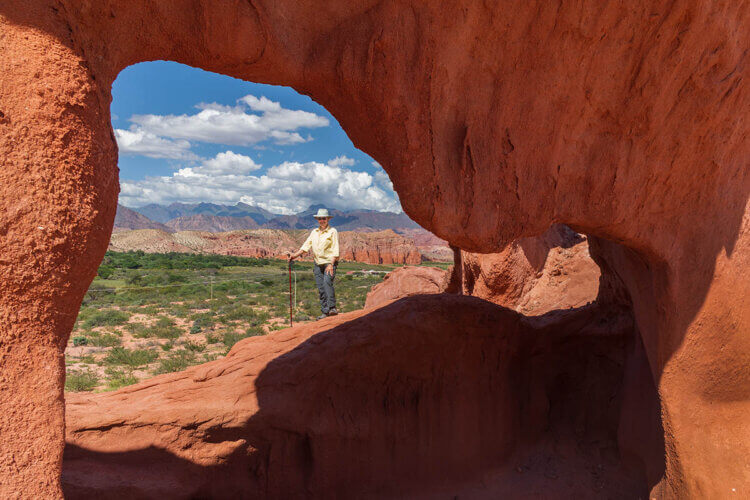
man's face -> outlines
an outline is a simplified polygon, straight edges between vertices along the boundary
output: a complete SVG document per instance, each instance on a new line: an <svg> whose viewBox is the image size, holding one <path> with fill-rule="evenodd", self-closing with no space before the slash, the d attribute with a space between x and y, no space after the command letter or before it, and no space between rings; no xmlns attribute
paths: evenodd
<svg viewBox="0 0 750 500"><path fill-rule="evenodd" d="M327 229L329 225L329 222L330 218L319 218L318 220L320 229L323 230Z"/></svg>

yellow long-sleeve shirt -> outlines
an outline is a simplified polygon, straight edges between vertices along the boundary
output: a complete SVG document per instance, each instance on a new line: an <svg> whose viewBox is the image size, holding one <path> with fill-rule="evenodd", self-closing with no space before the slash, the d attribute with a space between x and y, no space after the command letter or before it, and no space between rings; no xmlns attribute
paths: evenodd
<svg viewBox="0 0 750 500"><path fill-rule="evenodd" d="M324 232L318 228L314 229L303 244L299 250L306 251L312 251L314 258L316 264L320 265L333 263L333 261L339 257L339 247L338 234L336 229L329 226Z"/></svg>

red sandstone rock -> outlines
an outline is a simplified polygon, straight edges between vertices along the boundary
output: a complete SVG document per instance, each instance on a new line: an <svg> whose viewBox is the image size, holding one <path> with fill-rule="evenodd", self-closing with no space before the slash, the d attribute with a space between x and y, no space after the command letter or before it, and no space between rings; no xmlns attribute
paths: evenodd
<svg viewBox="0 0 750 500"><path fill-rule="evenodd" d="M393 300L409 296L423 294L434 294L444 292L448 285L449 274L444 270L433 267L415 267L405 266L389 273L385 276L384 281L374 286L367 295L364 309L370 309L380 307Z"/></svg>
<svg viewBox="0 0 750 500"><path fill-rule="evenodd" d="M285 230L260 229L216 233L195 231L183 231L175 233L153 230L118 231L111 238L109 249L116 251L130 251L139 250L149 253L180 252L189 253L209 253L260 258L286 258L286 254L297 250L310 232L306 230ZM372 264L420 264L421 255L412 241L389 230L384 231L360 233L348 231L339 232L341 259Z"/></svg>
<svg viewBox="0 0 750 500"><path fill-rule="evenodd" d="M430 232L420 228L421 229L399 229L397 232L413 240L422 256L423 260L427 261L446 262L452 262L454 257L453 252L446 241L439 238Z"/></svg>
<svg viewBox="0 0 750 500"><path fill-rule="evenodd" d="M63 474L66 498L331 498L428 496L497 498L512 489L518 497L555 497L563 480L573 498L594 498L606 491L628 499L647 494L646 483L623 468L615 454L620 400L617 389L622 378L625 341L633 326L629 320L593 327L594 310L584 310L541 331L529 326L521 315L475 298L444 295L409 297L375 310L355 312L239 342L227 357L174 374L160 376L113 393L67 395L67 446Z"/></svg>
<svg viewBox="0 0 750 500"><path fill-rule="evenodd" d="M556 225L539 237L524 238L509 245L502 252L494 254L478 254L462 251L459 277L463 293L481 298L532 316L544 314L553 310L580 307L596 300L599 289L600 269L590 257L586 238L561 225Z"/></svg>
<svg viewBox="0 0 750 500"><path fill-rule="evenodd" d="M341 259L376 264L408 264L413 265L421 263L421 255L414 242L397 234L391 230L364 233L358 232L340 232Z"/></svg>
<svg viewBox="0 0 750 500"><path fill-rule="evenodd" d="M515 239L541 234L553 223L563 223L588 236L592 256L603 270L602 282L617 278L625 286L613 294L633 309L651 375L657 381L665 441L665 474L651 495L671 498L745 496L750 488L750 317L748 313L750 244L748 107L750 15L746 0L698 0L567 3L542 2L332 2L290 1L5 0L0 5L0 233L3 245L0 266L0 392L3 396L0 418L0 497L58 498L63 434L63 350L82 298L107 247L118 196L116 149L109 118L112 81L123 68L140 61L166 59L258 82L289 85L330 109L356 145L373 156L388 172L407 214L449 243L470 251L496 252ZM310 447L294 447L304 458ZM445 414L431 406L439 423Z"/></svg>

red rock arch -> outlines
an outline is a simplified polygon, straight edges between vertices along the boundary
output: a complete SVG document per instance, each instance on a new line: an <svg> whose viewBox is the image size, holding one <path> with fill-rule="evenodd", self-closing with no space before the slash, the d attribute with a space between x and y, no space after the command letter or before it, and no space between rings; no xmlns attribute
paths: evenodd
<svg viewBox="0 0 750 500"><path fill-rule="evenodd" d="M119 70L144 60L169 59L248 80L289 85L329 108L356 144L387 168L407 214L456 246L475 251L493 251L514 238L538 234L557 221L602 239L597 257L622 279L630 294L651 370L659 386L667 446L667 472L660 488L665 496L723 496L729 483L748 490L750 363L750 320L747 313L750 218L746 207L750 189L747 67L750 10L746 1L697 1L560 4L505 0L491 6L473 2L313 2L249 0L82 0L7 0L0 7L0 236L2 240L0 309L3 410L0 416L0 493L57 496L63 437L63 350L82 297L105 250L114 217L117 189L116 148L109 123L110 86Z"/></svg>

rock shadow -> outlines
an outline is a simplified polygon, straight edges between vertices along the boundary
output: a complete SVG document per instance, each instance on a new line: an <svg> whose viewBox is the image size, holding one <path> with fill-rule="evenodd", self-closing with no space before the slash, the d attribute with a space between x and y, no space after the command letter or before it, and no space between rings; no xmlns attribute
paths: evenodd
<svg viewBox="0 0 750 500"><path fill-rule="evenodd" d="M238 417L241 405L215 408L216 419L235 423L203 427L188 414L175 418L167 407L150 421L119 429L120 436L136 441L167 426L194 435L193 448L203 443L239 443L232 452L202 465L176 456L185 453L186 444L175 450L149 448L121 453L94 452L119 444L96 435L96 423L74 432L92 432L91 449L69 445L63 467L63 482L67 498L319 498L441 498L465 495L471 498L547 496L635 498L646 494L652 481L635 461L624 463L619 452L618 429L622 417L626 356L635 336L629 312L607 310L593 304L578 309L551 313L541 327L512 311L476 298L443 294L407 297L376 310L291 329L278 343L279 353L257 373L236 373L216 363L214 387L203 389L204 380L190 387L191 397L208 404L224 390L256 395L258 410ZM240 370L258 355L256 342L242 342L227 357ZM171 402L169 382L133 393L126 404L137 405L149 400L148 391L161 390L162 401ZM584 326L603 316L608 317L589 330Z"/></svg>

